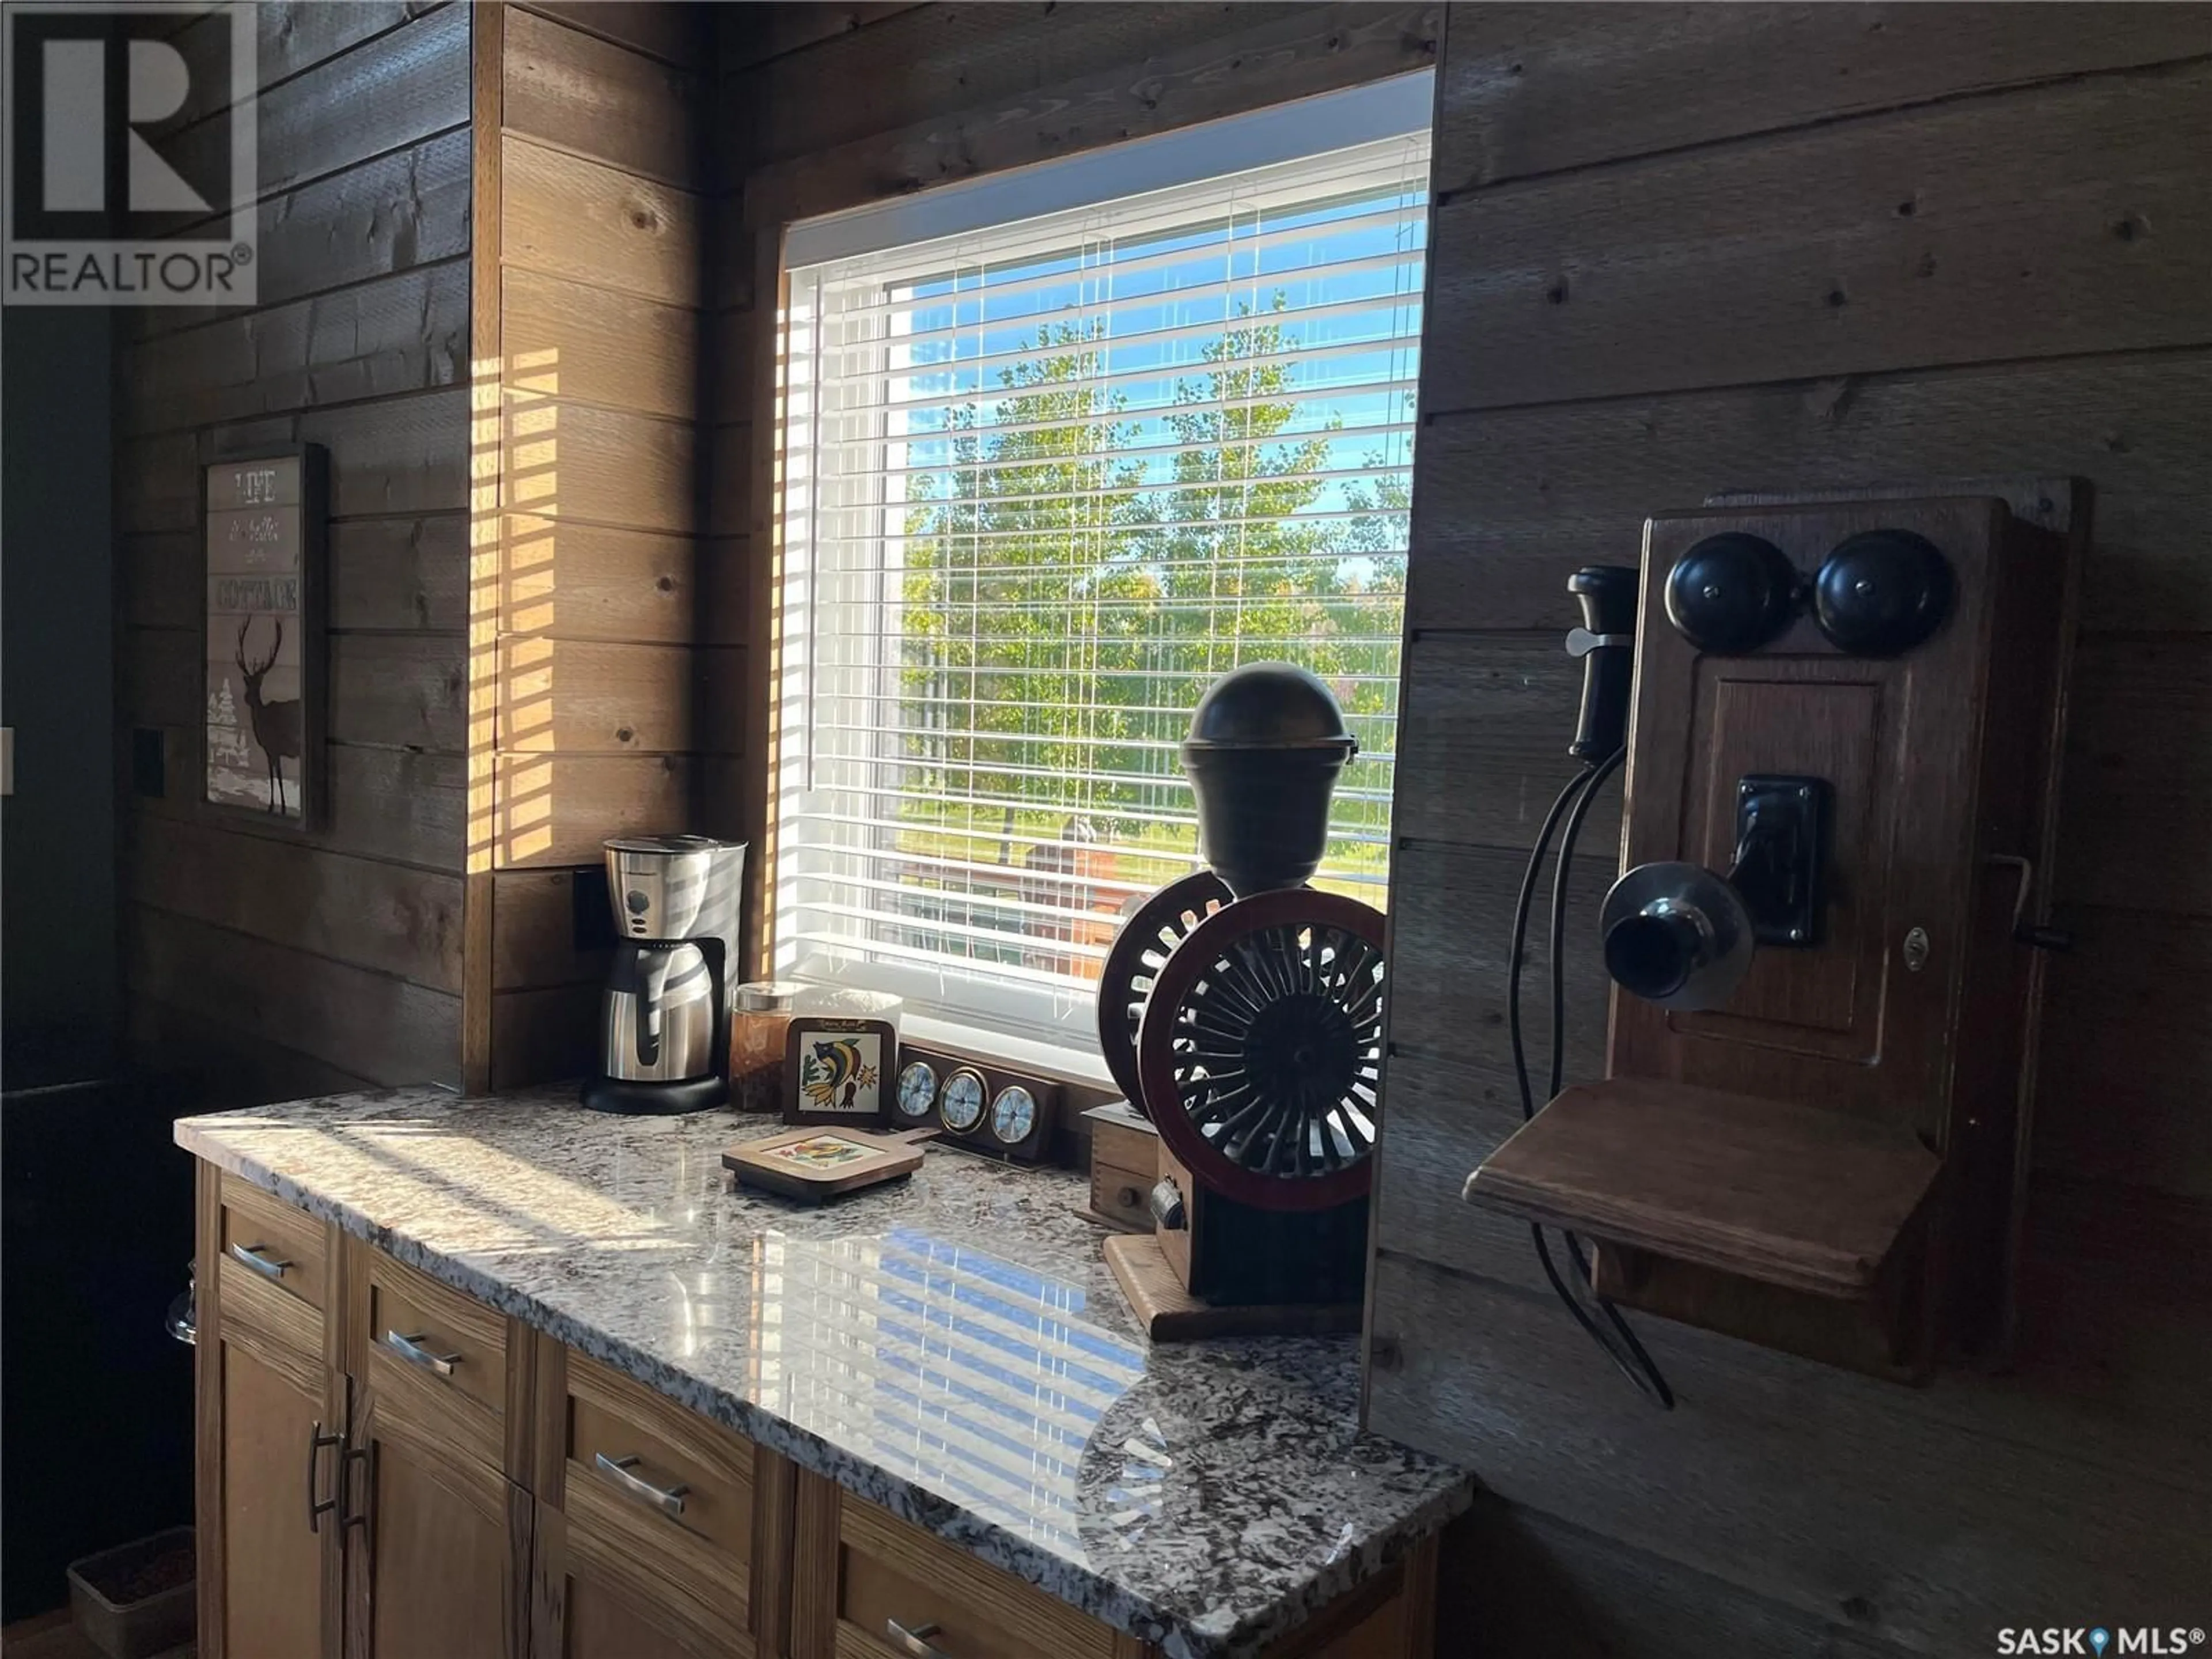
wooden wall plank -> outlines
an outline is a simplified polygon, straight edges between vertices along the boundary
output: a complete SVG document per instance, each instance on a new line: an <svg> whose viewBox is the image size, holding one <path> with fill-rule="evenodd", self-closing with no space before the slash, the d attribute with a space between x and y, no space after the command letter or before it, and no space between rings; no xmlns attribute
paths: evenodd
<svg viewBox="0 0 2212 1659"><path fill-rule="evenodd" d="M441 0L355 0L337 6L324 0L262 0L254 11L258 87L267 89L435 9ZM190 24L173 41L193 72L187 101L175 118L180 127L228 105L228 81L211 66L228 64L225 50L230 20L225 14L212 14Z"/></svg>
<svg viewBox="0 0 2212 1659"><path fill-rule="evenodd" d="M499 556L501 618L506 631L519 635L551 635L568 639L665 642L740 643L742 618L726 606L717 610L704 605L699 586L698 545L691 538L513 514L506 516Z"/></svg>
<svg viewBox="0 0 2212 1659"><path fill-rule="evenodd" d="M703 34L702 7L671 0L534 0L526 9L679 67L697 68L705 64L709 46Z"/></svg>
<svg viewBox="0 0 2212 1659"><path fill-rule="evenodd" d="M562 281L527 269L511 267L502 272L502 383L527 393L602 404L683 421L695 416L700 395L699 315L695 310Z"/></svg>
<svg viewBox="0 0 2212 1659"><path fill-rule="evenodd" d="M588 864L600 858L604 839L614 836L671 833L687 828L698 761L690 756L572 756L501 754L495 761L496 804L490 831L494 857L500 866L546 866Z"/></svg>
<svg viewBox="0 0 2212 1659"><path fill-rule="evenodd" d="M1526 863L1525 851L1401 844L1394 860L1398 889L1422 897L1391 913L1384 1178L1380 1184L1376 1237L1383 1246L1454 1266L1470 1266L1467 1250L1480 1218L1459 1197L1466 1177L1522 1121L1517 1083L1511 1066L1506 1011L1512 914ZM1609 987L1595 944L1597 908L1619 866L1617 844L1578 852L1570 884L1565 938L1566 1083L1593 1081L1604 1076ZM1551 1032L1547 932L1553 868L1547 864L1540 882L1525 960L1522 1007L1534 1099L1547 1101ZM1526 1240L1525 1229L1510 1223L1503 1237Z"/></svg>
<svg viewBox="0 0 2212 1659"><path fill-rule="evenodd" d="M459 878L325 851L309 845L243 835L209 823L189 825L156 819L143 821L131 842L126 879L136 901L166 911L443 991L459 992L460 981L460 885Z"/></svg>
<svg viewBox="0 0 2212 1659"><path fill-rule="evenodd" d="M330 621L333 629L459 631L466 627L468 571L467 521L460 514L443 514L426 516L342 520L331 526L330 539Z"/></svg>
<svg viewBox="0 0 2212 1659"><path fill-rule="evenodd" d="M234 834L254 835L425 868L457 871L461 866L467 795L461 756L332 744L325 750L325 777L330 808L326 827L305 836L291 830L259 830L249 819L225 817L222 822ZM203 821L196 797L200 734L198 726L156 726L164 754L166 793L159 796L131 795L131 806L139 814L189 822Z"/></svg>
<svg viewBox="0 0 2212 1659"><path fill-rule="evenodd" d="M2212 63L2119 73L1888 114L1474 193L1441 207L1435 215L1431 301L1471 347L1425 353L1423 397L1428 412L1873 372L1919 366L2205 343L2212 328L2201 297L2212 279L2212 208L2199 188L2196 158L2212 145ZM1729 327L1700 326L1721 294L1729 296Z"/></svg>
<svg viewBox="0 0 2212 1659"><path fill-rule="evenodd" d="M1580 703L1582 664L1565 654L1564 626L1559 632L1526 635L1419 633L1405 648L1392 828L1395 836L1526 849L1559 789L1577 774L1581 764L1567 755ZM1616 781L1600 793L1585 819L1581 846L1608 866L1617 860L1620 839L1620 787Z"/></svg>
<svg viewBox="0 0 2212 1659"><path fill-rule="evenodd" d="M465 672L463 641L445 635L335 634L329 640L331 704L328 727L333 742L358 744L379 744L458 754L466 748Z"/></svg>
<svg viewBox="0 0 2212 1659"><path fill-rule="evenodd" d="M1637 5L1500 5L1465 8L1455 17L1449 58L1442 68L1433 190L1446 196L1509 180L2020 84L2212 53L2212 21L2196 8L2122 3L2099 6L2093 25L2072 5L2007 13L1980 7L1888 7L1802 4L1659 9Z"/></svg>
<svg viewBox="0 0 2212 1659"><path fill-rule="evenodd" d="M512 1089L550 1080L580 1078L595 1064L599 990L589 984L499 992L492 1006L494 1049L491 1080L494 1089Z"/></svg>
<svg viewBox="0 0 2212 1659"><path fill-rule="evenodd" d="M193 1014L316 1057L343 1071L384 1085L454 1080L459 1074L459 998L144 906L129 906L128 980L135 988Z"/></svg>
<svg viewBox="0 0 2212 1659"><path fill-rule="evenodd" d="M2069 1419L2002 1383L1948 1382L1972 1399L1952 1399L1844 1374L1656 1320L1638 1327L1678 1391L1679 1409L1662 1419L1625 1384L1554 1302L1386 1254L1376 1264L1395 1367L1374 1427L1445 1437L1471 1455L1486 1487L1501 1497L1821 1619L1846 1609L1861 1632L1919 1654L1972 1652L1999 1626L2078 1621L2065 1607L2113 1595L2154 1606L2191 1577L2195 1543L2182 1540L2210 1520L2200 1459L2189 1472L2125 1467L2126 1480L2097 1478L2096 1450L2057 1427ZM2000 1419L2005 1430L2044 1428L2039 1439L1978 1430L1960 1418L1969 1404ZM1472 1350L1439 1340L1439 1334L1474 1328L1487 1337ZM2144 1315L2155 1340L2172 1341L2177 1323ZM1899 1502L1899 1480L1910 1470L1911 1501ZM2002 1422L2012 1405L2027 1422Z"/></svg>
<svg viewBox="0 0 2212 1659"><path fill-rule="evenodd" d="M461 508L467 504L470 428L467 387L455 386L447 390L304 414L296 422L301 441L323 444L331 450L331 510L333 517L424 513Z"/></svg>
<svg viewBox="0 0 2212 1659"><path fill-rule="evenodd" d="M616 410L553 400L510 389L506 394L501 492L507 507L548 519L574 519L619 527L685 533L696 527L696 447L691 426Z"/></svg>
<svg viewBox="0 0 2212 1659"><path fill-rule="evenodd" d="M859 3L830 3L828 0L807 0L800 4L777 0L750 5L720 31L719 63L723 73L732 73L756 64L830 40L912 9L920 0L859 0Z"/></svg>
<svg viewBox="0 0 2212 1659"><path fill-rule="evenodd" d="M180 1079L179 1104L197 1111L215 1111L376 1087L374 1080L344 1071L317 1058L141 994L131 997L126 1012L126 1039L148 1063L161 1066L167 1078Z"/></svg>
<svg viewBox="0 0 2212 1659"><path fill-rule="evenodd" d="M716 708L739 704L744 652L736 647L683 647L509 637L500 643L498 743L505 752L574 754L737 753L735 716L716 718Z"/></svg>
<svg viewBox="0 0 2212 1659"><path fill-rule="evenodd" d="M340 520L330 532L329 621L334 630L458 631L465 627L466 522L459 514ZM195 628L201 612L202 535L197 530L125 536L122 540L128 620L137 626L163 628Z"/></svg>
<svg viewBox="0 0 2212 1659"><path fill-rule="evenodd" d="M263 308L469 252L469 134L451 132L414 148L369 160L261 204L257 216L258 300ZM155 307L128 314L122 329L144 337L228 315L216 307Z"/></svg>
<svg viewBox="0 0 2212 1659"><path fill-rule="evenodd" d="M2201 635L2124 635L2085 641L2077 652L2056 885L2066 902L2212 918L2212 863L2205 856L2203 826L2212 823L2212 665Z"/></svg>
<svg viewBox="0 0 2212 1659"><path fill-rule="evenodd" d="M689 192L512 137L503 143L502 250L507 263L672 304L696 302L702 199Z"/></svg>
<svg viewBox="0 0 2212 1659"><path fill-rule="evenodd" d="M125 422L140 430L155 422L170 428L202 427L271 414L457 384L467 377L467 263L448 260L292 304L250 311L225 321L172 332L149 343L133 356Z"/></svg>
<svg viewBox="0 0 2212 1659"><path fill-rule="evenodd" d="M608 951L580 949L577 945L578 871L557 869L504 869L495 873L492 983L499 991L568 985L599 985L605 975ZM605 883L586 888L582 902L596 902L604 913L606 904ZM592 920L603 925L611 920L603 915Z"/></svg>
<svg viewBox="0 0 2212 1659"><path fill-rule="evenodd" d="M822 152L962 111L1045 93L1052 102L1063 88L1085 82L1104 65L1115 65L1127 79L1134 65L1152 70L1159 57L1173 50L1292 21L1299 8L1277 1L1245 7L1156 2L1070 11L1047 4L947 4L903 11L859 32L834 36L796 60L769 63L734 80L724 100L724 118L748 120L759 161ZM866 88L865 97L824 97L825 88Z"/></svg>
<svg viewBox="0 0 2212 1659"><path fill-rule="evenodd" d="M1036 14L1044 30L1028 45L997 8L951 6L907 14L757 71L771 88L758 94L745 88L724 101L770 110L779 125L755 153L787 157L757 168L745 182L745 222L763 227L1129 138L1144 137L1426 66L1433 61L1442 13L1438 6L1329 3L1277 9L1255 5L1085 8ZM836 61L863 50L878 65L865 83L886 94L883 101L781 96L772 88L781 64L803 63L817 86L866 69ZM988 61L964 42L963 21L985 13ZM799 104L848 106L831 116L793 114ZM867 135L837 143L819 136L848 127ZM886 125L908 109L930 112L895 130ZM902 40L908 27L927 33L928 44Z"/></svg>
<svg viewBox="0 0 2212 1659"><path fill-rule="evenodd" d="M1564 588L1567 574L1584 562L1637 563L1644 518L1653 511L1695 506L1716 490L1794 486L1814 489L2001 475L2079 476L2094 481L2093 543L2085 574L2084 625L2093 629L2212 629L2212 470L2203 466L2203 433L2212 422L2212 353L2194 350L1774 385L1447 416L1427 424L1419 436L1407 613L1421 629L1566 628L1579 617ZM1455 350L1463 333L1438 333L1431 356Z"/></svg>
<svg viewBox="0 0 2212 1659"><path fill-rule="evenodd" d="M469 118L468 65L469 7L453 4L369 40L261 94L254 109L260 161L256 188L264 198L354 166L366 158L408 149L427 138L465 125ZM196 158L224 150L230 142L229 123L205 123L179 137L174 147L187 176L228 178L228 167L209 168ZM229 201L216 201L218 211L228 211Z"/></svg>
<svg viewBox="0 0 2212 1659"><path fill-rule="evenodd" d="M2204 1109L2206 1078L2212 1075L2212 1020L2208 1020L2205 988L2212 982L2212 920L2126 910L2070 911L2075 948L2052 958L2033 1145L2037 1167L2076 1177L2105 1180L2212 1200L2212 1113ZM2160 896L2153 888L2140 896L2148 903Z"/></svg>
<svg viewBox="0 0 2212 1659"><path fill-rule="evenodd" d="M504 76L502 120L506 129L553 147L687 189L701 185L701 160L697 141L702 117L702 77L695 68L680 68L519 9L507 19L502 52Z"/></svg>

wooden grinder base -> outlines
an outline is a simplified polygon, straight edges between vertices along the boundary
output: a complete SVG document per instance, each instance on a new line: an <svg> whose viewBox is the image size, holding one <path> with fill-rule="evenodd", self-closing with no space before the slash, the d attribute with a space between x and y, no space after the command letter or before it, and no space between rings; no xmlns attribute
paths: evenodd
<svg viewBox="0 0 2212 1659"><path fill-rule="evenodd" d="M1170 1267L1155 1236L1131 1234L1108 1237L1103 1243L1104 1255L1133 1312L1152 1341L1170 1341L1234 1335L1286 1335L1355 1333L1362 1327L1361 1303L1260 1305L1215 1304L1191 1296Z"/></svg>

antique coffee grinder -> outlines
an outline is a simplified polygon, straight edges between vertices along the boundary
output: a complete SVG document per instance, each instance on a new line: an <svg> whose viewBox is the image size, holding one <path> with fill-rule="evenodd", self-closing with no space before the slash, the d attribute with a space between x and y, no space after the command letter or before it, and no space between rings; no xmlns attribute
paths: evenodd
<svg viewBox="0 0 2212 1659"><path fill-rule="evenodd" d="M1200 700L1181 755L1196 797L1201 853L1212 867L1164 887L1124 923L1105 962L1097 1002L1102 1048L1116 1080L1161 1135L1160 1178L1150 1198L1156 1233L1108 1240L1108 1261L1154 1336L1268 1328L1265 1310L1284 1310L1280 1328L1356 1328L1364 1283L1370 1161L1377 1133L1382 1040L1384 917L1367 904L1306 886L1324 856L1330 802L1339 774L1358 750L1334 697L1316 677L1291 665L1259 662L1226 674ZM1240 1316L1209 1325L1205 1310L1226 1307Z"/></svg>

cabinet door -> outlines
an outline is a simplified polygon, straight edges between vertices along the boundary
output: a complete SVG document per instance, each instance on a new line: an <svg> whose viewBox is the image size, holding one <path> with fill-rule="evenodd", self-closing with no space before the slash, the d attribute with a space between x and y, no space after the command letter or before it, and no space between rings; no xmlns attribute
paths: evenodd
<svg viewBox="0 0 2212 1659"><path fill-rule="evenodd" d="M204 1659L336 1659L339 1651L340 1526L337 1514L309 1508L332 1497L340 1473L337 1437L345 1417L346 1393L323 1307L325 1270L336 1256L322 1225L203 1163L198 1171L197 1522L199 1553L199 1652Z"/></svg>
<svg viewBox="0 0 2212 1659"><path fill-rule="evenodd" d="M533 1659L619 1659L712 1656L712 1659L747 1659L775 1645L759 1642L754 1626L756 1582L781 1579L785 1565L774 1539L763 1539L757 1512L758 1449L752 1443L547 1338L537 1349L538 1527L534 1540Z"/></svg>
<svg viewBox="0 0 2212 1659"><path fill-rule="evenodd" d="M347 1659L523 1659L530 1518L528 1500L495 1469L453 1455L362 1389L356 1424L356 1445L366 1449L354 1502L365 1519L347 1550Z"/></svg>
<svg viewBox="0 0 2212 1659"><path fill-rule="evenodd" d="M669 1599L655 1594L649 1579L614 1567L599 1550L571 1548L571 1522L562 1512L540 1501L533 1530L532 1659L729 1659L754 1651L749 1636L736 1637L724 1626L703 1626L689 1623Z"/></svg>
<svg viewBox="0 0 2212 1659"><path fill-rule="evenodd" d="M353 1445L361 1456L350 1503L363 1522L349 1540L346 1562L346 1656L353 1659L523 1659L526 1647L530 1501L507 1480L509 1407L509 1327L500 1316L356 1240L346 1240L346 1354L354 1390Z"/></svg>

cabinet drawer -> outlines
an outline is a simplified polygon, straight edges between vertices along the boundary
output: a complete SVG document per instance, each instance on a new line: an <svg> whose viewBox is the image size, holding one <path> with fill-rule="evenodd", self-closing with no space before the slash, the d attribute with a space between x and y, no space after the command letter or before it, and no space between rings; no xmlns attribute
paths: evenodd
<svg viewBox="0 0 2212 1659"><path fill-rule="evenodd" d="M222 1178L220 1237L216 1245L227 1266L236 1266L311 1308L325 1310L330 1275L324 1224L232 1175ZM211 1266L204 1270L211 1273L221 1271Z"/></svg>
<svg viewBox="0 0 2212 1659"><path fill-rule="evenodd" d="M909 1652L889 1636L892 1622L911 1632L934 1625L927 1643L955 1659L1113 1659L1118 1649L1115 1632L1046 1592L976 1559L849 1493L840 1493L836 1650L838 1659L907 1659Z"/></svg>
<svg viewBox="0 0 2212 1659"><path fill-rule="evenodd" d="M732 1650L750 1650L746 1632L754 1550L755 1447L748 1441L605 1366L569 1350L559 1367L562 1395L554 1424L562 1443L561 1499L570 1559L580 1571L619 1589L646 1591L669 1603L685 1627L716 1633Z"/></svg>
<svg viewBox="0 0 2212 1659"><path fill-rule="evenodd" d="M508 1360L506 1320L478 1303L366 1246L360 1246L356 1257L361 1324L358 1338L366 1353L361 1373L375 1393L380 1417L400 1425L419 1442L469 1456L495 1470L504 1469Z"/></svg>
<svg viewBox="0 0 2212 1659"><path fill-rule="evenodd" d="M1157 1174L1146 1174L1133 1169L1094 1162L1091 1171L1091 1207L1097 1215L1133 1230L1149 1231L1155 1226L1147 1198L1158 1178Z"/></svg>

